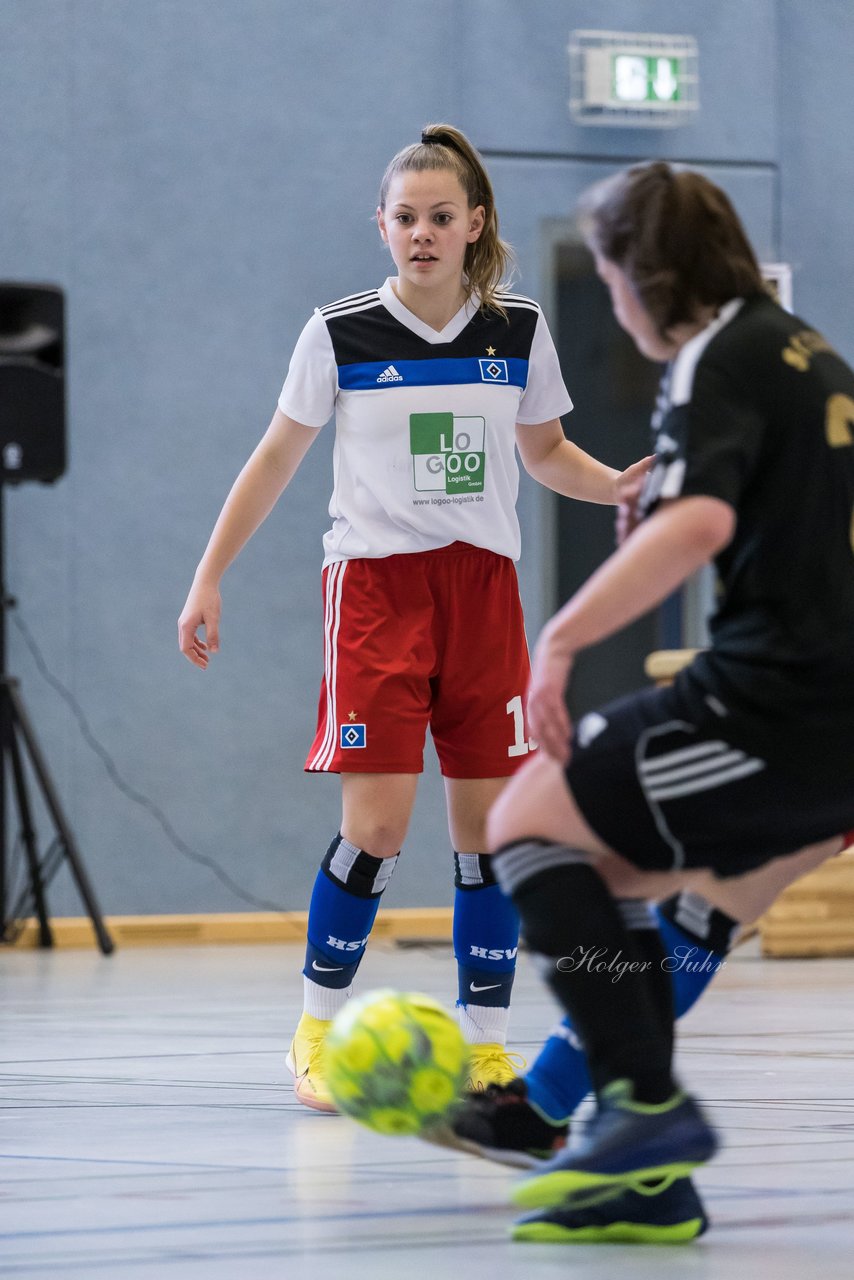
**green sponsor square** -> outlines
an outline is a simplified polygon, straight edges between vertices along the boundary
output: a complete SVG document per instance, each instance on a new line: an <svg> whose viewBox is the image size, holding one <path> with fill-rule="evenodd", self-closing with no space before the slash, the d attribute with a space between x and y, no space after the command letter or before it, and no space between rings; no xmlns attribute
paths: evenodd
<svg viewBox="0 0 854 1280"><path fill-rule="evenodd" d="M435 454L453 449L454 427L453 413L441 413L410 414L410 447L412 455Z"/></svg>
<svg viewBox="0 0 854 1280"><path fill-rule="evenodd" d="M469 453L453 453L446 458L445 477L445 493L454 494L468 492L484 492L485 452L471 452Z"/></svg>

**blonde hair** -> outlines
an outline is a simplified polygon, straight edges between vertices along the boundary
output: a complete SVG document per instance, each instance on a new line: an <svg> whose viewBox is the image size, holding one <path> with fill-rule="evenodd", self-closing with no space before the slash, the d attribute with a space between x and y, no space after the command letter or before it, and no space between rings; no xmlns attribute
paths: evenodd
<svg viewBox="0 0 854 1280"><path fill-rule="evenodd" d="M480 155L464 134L449 124L427 124L422 131L422 141L409 145L398 152L388 164L380 186L379 206L384 211L390 184L397 175L407 172L436 171L450 171L457 177L466 195L470 210L482 205L484 212L484 225L479 238L467 246L464 262L464 272L467 297L477 292L483 310L491 309L506 317L506 312L496 295L507 286L514 264L514 256L510 245L501 239L492 185Z"/></svg>

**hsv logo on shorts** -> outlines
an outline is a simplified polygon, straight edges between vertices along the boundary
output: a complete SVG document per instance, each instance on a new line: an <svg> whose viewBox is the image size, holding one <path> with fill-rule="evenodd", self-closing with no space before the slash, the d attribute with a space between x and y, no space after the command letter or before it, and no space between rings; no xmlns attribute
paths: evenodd
<svg viewBox="0 0 854 1280"><path fill-rule="evenodd" d="M362 723L349 723L340 725L340 749L357 749L366 747L366 725Z"/></svg>

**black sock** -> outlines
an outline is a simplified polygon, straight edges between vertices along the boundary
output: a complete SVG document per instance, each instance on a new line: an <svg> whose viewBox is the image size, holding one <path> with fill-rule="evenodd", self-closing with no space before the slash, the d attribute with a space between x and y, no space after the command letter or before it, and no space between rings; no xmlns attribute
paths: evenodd
<svg viewBox="0 0 854 1280"><path fill-rule="evenodd" d="M673 1050L675 1016L672 979L666 965L667 954L658 929L658 922L652 906L648 901L641 899L618 899L616 903L623 923L629 933L634 951L645 965L648 993L657 1013L659 1029L669 1044L671 1059Z"/></svg>
<svg viewBox="0 0 854 1280"><path fill-rule="evenodd" d="M630 1079L635 1100L651 1104L665 1102L676 1089L671 1075L672 1033L666 1034L654 966L635 944L606 885L581 852L556 844L530 840L514 843L495 854L495 876L518 908L524 934L532 951L541 957L543 976L559 1002L571 1016L584 1047L593 1084L598 1094L615 1079Z"/></svg>

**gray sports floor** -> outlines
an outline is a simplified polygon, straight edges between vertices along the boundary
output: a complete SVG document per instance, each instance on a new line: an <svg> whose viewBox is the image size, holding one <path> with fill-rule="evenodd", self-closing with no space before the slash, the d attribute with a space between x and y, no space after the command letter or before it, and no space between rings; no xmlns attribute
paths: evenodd
<svg viewBox="0 0 854 1280"><path fill-rule="evenodd" d="M341 1118L310 1113L293 1101L283 1057L299 1005L301 948L282 946L120 950L108 959L93 951L1 953L0 1042L3 1102L0 1117L0 1276L60 1280L268 1280L386 1280L587 1277L669 1280L833 1280L854 1275L854 961L764 961L752 942L736 952L703 1000L681 1025L681 1072L725 1134L725 1149L698 1179L714 1221L711 1232L695 1245L668 1248L523 1245L506 1240L512 1171L410 1140L380 1138ZM423 990L449 1003L454 971L449 947L397 948L375 945L364 962L361 989L384 985ZM550 1002L523 956L515 1004L512 1045L530 1057L554 1015Z"/></svg>

